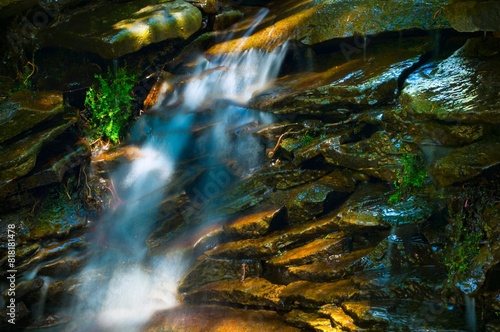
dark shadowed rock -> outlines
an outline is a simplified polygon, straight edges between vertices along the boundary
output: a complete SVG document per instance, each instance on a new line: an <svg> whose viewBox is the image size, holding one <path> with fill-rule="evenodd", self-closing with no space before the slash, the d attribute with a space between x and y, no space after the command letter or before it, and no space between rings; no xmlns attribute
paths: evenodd
<svg viewBox="0 0 500 332"><path fill-rule="evenodd" d="M437 183L441 186L445 186L466 181L479 175L483 172L500 164L500 141L485 140L462 147L456 148L444 157L436 161L430 171Z"/></svg>
<svg viewBox="0 0 500 332"><path fill-rule="evenodd" d="M262 272L262 267L260 261L244 259L243 260L217 259L205 256L201 256L193 266L187 273L179 285L179 291L186 292L212 282L224 280L244 280L248 277L258 277Z"/></svg>
<svg viewBox="0 0 500 332"><path fill-rule="evenodd" d="M56 115L64 112L63 98L61 92L57 91L17 91L9 98L9 102L0 104L0 144L9 139L15 136L31 129L41 122L48 120Z"/></svg>
<svg viewBox="0 0 500 332"><path fill-rule="evenodd" d="M461 32L490 31L500 31L500 1L490 0L492 1L458 1L456 0L449 4L445 8L445 12L451 26L455 29Z"/></svg>

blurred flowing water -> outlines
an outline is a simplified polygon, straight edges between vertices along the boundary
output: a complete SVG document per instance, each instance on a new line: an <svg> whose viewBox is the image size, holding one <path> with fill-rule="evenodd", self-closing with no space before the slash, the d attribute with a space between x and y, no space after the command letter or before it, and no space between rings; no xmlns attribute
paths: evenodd
<svg viewBox="0 0 500 332"><path fill-rule="evenodd" d="M140 158L128 163L122 164L112 176L113 205L96 226L95 241L102 244L102 254L90 261L81 275L81 288L79 297L88 299L75 305L73 315L88 323L80 325L75 330L128 331L136 330L157 310L177 306L177 284L188 266L189 258L185 252L172 250L153 257L148 257L145 242L157 220L158 210L170 184L181 170L180 160L199 158L200 167L208 168L223 164L232 158L243 169L242 174L248 173L259 164L264 148L253 135L233 135L246 126L268 124L273 120L271 116L247 109L244 105L256 92L265 89L278 74L286 49L285 45L272 52L266 52L254 49L238 53L233 52L210 58L200 57L193 75L176 85L172 94L161 96L152 110L145 113L131 132L131 143L140 145ZM206 127L200 134L195 135L194 127ZM263 19L265 12L257 14L257 22Z"/></svg>

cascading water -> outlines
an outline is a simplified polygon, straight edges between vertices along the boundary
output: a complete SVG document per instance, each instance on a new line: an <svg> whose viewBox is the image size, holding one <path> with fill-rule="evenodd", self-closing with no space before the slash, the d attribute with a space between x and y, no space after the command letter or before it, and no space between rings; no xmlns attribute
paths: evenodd
<svg viewBox="0 0 500 332"><path fill-rule="evenodd" d="M193 75L179 84L171 95L162 97L150 112L143 116L132 131L131 144L141 145L139 158L120 167L112 177L113 205L96 227L96 238L103 247L98 257L90 262L83 273L80 297L88 300L75 306L75 313L90 323L78 326L77 330L131 331L138 328L156 310L168 308L177 305L176 291L177 283L188 266L188 253L174 250L155 257L148 257L145 242L157 219L158 210L171 183L181 171L180 162L187 159L199 159L197 166L212 169L225 165L229 159L237 161L241 176L256 167L264 149L256 138L250 135L238 135L238 128L270 123L272 117L243 107L255 92L265 89L273 78L277 75L287 47L283 46L271 53L253 49L240 53L227 54L209 59L201 57ZM206 128L195 136L195 127ZM263 12L257 16L260 21L263 17Z"/></svg>

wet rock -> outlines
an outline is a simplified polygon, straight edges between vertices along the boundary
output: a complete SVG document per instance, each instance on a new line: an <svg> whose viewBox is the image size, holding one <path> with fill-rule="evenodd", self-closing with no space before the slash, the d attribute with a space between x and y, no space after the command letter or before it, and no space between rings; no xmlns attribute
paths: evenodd
<svg viewBox="0 0 500 332"><path fill-rule="evenodd" d="M0 144L9 139L29 130L38 124L64 112L62 93L58 91L17 91L9 98L9 102L0 105Z"/></svg>
<svg viewBox="0 0 500 332"><path fill-rule="evenodd" d="M309 313L294 309L285 315L285 318L288 323L303 329L311 329L318 332L325 331L332 331L332 326L329 318L325 317L316 313Z"/></svg>
<svg viewBox="0 0 500 332"><path fill-rule="evenodd" d="M258 277L262 272L262 267L260 261L244 259L245 260L237 260L217 259L201 256L193 266L187 273L179 285L179 291L186 292L202 286L212 282L223 280L235 280L242 281L249 277Z"/></svg>
<svg viewBox="0 0 500 332"><path fill-rule="evenodd" d="M321 260L309 264L294 266L289 266L281 270L281 278L282 278L288 281L305 280L316 282L325 282L347 277L358 271L361 271L372 266L369 260L364 258L373 251L373 248L369 248L352 252L353 253L343 253L341 252L330 255Z"/></svg>
<svg viewBox="0 0 500 332"><path fill-rule="evenodd" d="M216 14L220 6L220 1L218 0L185 0L188 2L192 4L203 11L204 13L209 14Z"/></svg>
<svg viewBox="0 0 500 332"><path fill-rule="evenodd" d="M309 220L315 216L327 211L342 202L345 197L354 190L356 182L349 172L335 171L312 183L305 185L286 193L286 197L290 197L285 204L288 212L288 220L290 224L300 223ZM285 194L279 192L270 199L279 201L281 196Z"/></svg>
<svg viewBox="0 0 500 332"><path fill-rule="evenodd" d="M310 263L319 259L323 259L335 253L339 253L344 251L347 244L347 240L345 236L342 232L329 234L327 238L320 238L313 241L300 247L289 250L280 255L272 258L266 263L275 267L291 265L301 265Z"/></svg>
<svg viewBox="0 0 500 332"><path fill-rule="evenodd" d="M52 277L61 277L65 278L72 274L77 272L83 268L88 260L89 256L88 254L79 254L77 255L73 255L66 257L64 257L43 265L38 272L39 275L47 276Z"/></svg>
<svg viewBox="0 0 500 332"><path fill-rule="evenodd" d="M277 80L274 87L254 97L251 102L252 107L280 114L298 114L331 115L338 116L348 109L392 103L397 98L399 78L404 71L418 62L421 54L425 52L429 41L425 39L412 39L403 45L396 46L392 42L366 46L367 60L359 59L362 47L353 55L344 53L330 54L328 58L317 60L318 64L312 66L324 67L326 61L329 65L326 70L318 72L309 72L286 76Z"/></svg>
<svg viewBox="0 0 500 332"><path fill-rule="evenodd" d="M17 326L23 326L25 322L25 320L31 316L31 313L24 302L20 301L16 303L15 314L15 321L17 324ZM8 331L12 328L12 324L7 321L10 319L10 316L7 316L8 311L7 308L3 308L0 313L2 315L2 319L0 322L0 327L2 327L6 330Z"/></svg>
<svg viewBox="0 0 500 332"><path fill-rule="evenodd" d="M265 235L274 227L271 226L286 223L286 210L282 206L281 208L264 211L251 214L248 214L238 218L228 225L224 226L224 231L229 237L236 238L253 238Z"/></svg>
<svg viewBox="0 0 500 332"><path fill-rule="evenodd" d="M198 8L182 0L169 1L163 0L152 1L148 0L141 0L122 3L109 3L90 5L87 10L76 14L71 14L68 19L60 19L59 23L44 31L39 35L43 45L48 46L55 46L96 53L105 58L116 58L128 53L134 52L148 45L169 39L179 38L186 39L201 28L202 15Z"/></svg>
<svg viewBox="0 0 500 332"><path fill-rule="evenodd" d="M461 311L455 307L447 307L440 303L422 303L399 299L397 300L375 301L346 302L341 305L344 312L353 317L355 324L362 328L368 328L372 331L385 331L389 330L402 331L406 328L413 331L423 329L453 329L462 330L464 327L462 315Z"/></svg>
<svg viewBox="0 0 500 332"><path fill-rule="evenodd" d="M5 145L7 144L0 145L0 152L4 159L0 163L0 169L1 173L0 178L0 182L8 181L27 174L36 164L37 156L40 151L45 144L52 141L74 123L76 122L76 117L74 116L69 116L62 121L58 121L51 124L45 129L28 136L11 144Z"/></svg>
<svg viewBox="0 0 500 332"><path fill-rule="evenodd" d="M17 283L15 287L15 291L16 299L20 299L27 295L40 289L44 284L44 280L38 277L30 280L25 280ZM7 301L10 297L8 294L8 289L2 293L3 298Z"/></svg>
<svg viewBox="0 0 500 332"><path fill-rule="evenodd" d="M428 266L435 266L437 270L432 270L433 276L435 280L442 280L444 277L444 269L441 256L434 251L433 247L429 245L411 241L411 239L405 239L405 241L395 242L387 240L383 240L375 247L357 250L350 253L339 251L308 264L287 266L281 269L281 280L285 281L296 280L306 280L318 282L324 282L344 278L363 271L392 269L418 268L422 275L429 275L423 267ZM403 292L408 290L403 287ZM403 276L406 274L401 272Z"/></svg>
<svg viewBox="0 0 500 332"><path fill-rule="evenodd" d="M284 165L263 170L253 175L253 177L262 179L260 180L279 190L284 190L293 188L319 179L328 174L331 171L327 169L319 170L299 169L291 165Z"/></svg>
<svg viewBox="0 0 500 332"><path fill-rule="evenodd" d="M387 31L399 31L411 29L435 29L441 26L448 26L443 14L435 18L432 15L448 2L437 0L422 2L414 1L410 2L393 0L376 3L364 0L350 1L339 1L325 0L319 1L291 0L270 4L270 17L261 24L253 35L249 37L243 37L217 45L208 51L212 53L219 53L229 49L235 49L235 45L243 45L244 49L255 48L265 48L270 50L288 40L296 40L307 45L312 45L336 38L371 35ZM246 19L240 25L248 24Z"/></svg>
<svg viewBox="0 0 500 332"><path fill-rule="evenodd" d="M61 145L55 146L53 142L47 149L51 153L44 154L45 149L42 149L41 154L37 161L37 163L31 172L26 176L14 181L0 184L0 197L17 194L22 191L29 190L57 182L62 182L64 176L68 171L84 162L90 155L90 148L85 142L79 142L74 145L65 145L64 149L61 142L56 142Z"/></svg>
<svg viewBox="0 0 500 332"><path fill-rule="evenodd" d="M473 143L483 138L489 133L489 127L481 124L475 124L443 123L439 121L419 121L407 116L407 114L399 109L384 112L383 119L390 122L394 129L397 125L397 131L405 134L405 138L420 145L429 146L458 147Z"/></svg>
<svg viewBox="0 0 500 332"><path fill-rule="evenodd" d="M401 168L400 158L405 154L421 154L420 150L415 144L407 143L396 137L390 133L381 131L375 133L369 138L357 142L341 144L341 137L335 136L331 136L317 144L304 147L295 153L294 163L301 164L306 161L319 155L323 156L327 162L333 165L346 167L389 182L393 182L396 178L397 170Z"/></svg>
<svg viewBox="0 0 500 332"><path fill-rule="evenodd" d="M483 124L492 125L500 123L500 101L499 94L500 74L494 69L500 67L500 57L498 53L488 57L475 58L469 57L464 53L468 46L464 46L450 57L441 62L436 69L428 73L422 73L419 79L415 79L403 89L400 99L403 111L407 112L407 119L428 120L437 120L449 123L470 124ZM482 43L478 41L469 41L476 43Z"/></svg>
<svg viewBox="0 0 500 332"><path fill-rule="evenodd" d="M491 321L486 324L485 328L486 332L496 332L500 331L500 319L496 319L496 320Z"/></svg>
<svg viewBox="0 0 500 332"><path fill-rule="evenodd" d="M279 295L281 291L285 286L273 284L263 278L248 278L242 281L240 280L226 280L210 283L185 294L184 298L187 302L196 303L211 302L258 306L278 308L280 302Z"/></svg>
<svg viewBox="0 0 500 332"><path fill-rule="evenodd" d="M500 164L500 155L498 152L500 148L500 142L488 140L484 140L466 146L455 149L442 158L436 161L430 170L431 173L438 185L445 186L466 181L479 175L486 170L491 169Z"/></svg>
<svg viewBox="0 0 500 332"><path fill-rule="evenodd" d="M216 15L214 19L213 30L216 31L222 30L227 28L239 21L244 17L243 13L238 10L237 10L231 9L233 10L226 10L221 13Z"/></svg>
<svg viewBox="0 0 500 332"><path fill-rule="evenodd" d="M376 226L383 227L413 223L421 223L425 221L430 217L433 210L433 204L423 197L413 196L404 201L398 202L394 204L389 203L388 200L391 193L386 185L382 184L369 184L359 188L355 193L351 195L348 199L338 210L337 215L340 219L338 223L344 227L354 227L359 226L368 227L372 227Z"/></svg>
<svg viewBox="0 0 500 332"><path fill-rule="evenodd" d="M209 251L205 254L215 257L228 257L233 258L244 257L248 259L274 256L286 248L301 242L306 242L319 236L323 236L332 232L338 228L334 219L330 218L326 218L318 221L309 222L292 226L282 230L274 232L266 236L254 239L248 239L220 244L212 250Z"/></svg>
<svg viewBox="0 0 500 332"><path fill-rule="evenodd" d="M461 32L490 31L500 31L500 18L498 14L500 11L500 1L455 1L445 7L445 12L451 26L455 29Z"/></svg>
<svg viewBox="0 0 500 332"><path fill-rule="evenodd" d="M162 331L191 332L252 332L256 331L283 332L299 332L300 329L287 325L284 320L279 315L272 311L258 310L238 309L230 307L204 305L202 306L180 306L167 310L156 313L150 320L143 329L144 332Z"/></svg>
<svg viewBox="0 0 500 332"><path fill-rule="evenodd" d="M72 250L80 250L86 247L86 242L81 238L71 238L71 239L58 243L53 244L40 249L36 254L27 261L17 267L18 272L25 271L33 268L37 265L48 260L53 259L62 255Z"/></svg>
<svg viewBox="0 0 500 332"><path fill-rule="evenodd" d="M334 328L339 329L343 331L358 331L361 329L354 324L354 320L350 316L346 314L340 306L330 305L325 305L320 308L319 313L329 316L331 322L331 326Z"/></svg>
<svg viewBox="0 0 500 332"><path fill-rule="evenodd" d="M291 307L318 308L325 304L339 304L347 300L352 299L360 295L360 291L355 286L351 280L347 279L328 283L314 283L307 281L300 281L294 282L286 286L281 292L279 296L281 301L287 306Z"/></svg>

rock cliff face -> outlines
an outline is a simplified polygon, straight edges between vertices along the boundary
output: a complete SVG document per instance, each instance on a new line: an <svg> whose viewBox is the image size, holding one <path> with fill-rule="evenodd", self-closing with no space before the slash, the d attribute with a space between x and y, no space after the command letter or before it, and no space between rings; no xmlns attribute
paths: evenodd
<svg viewBox="0 0 500 332"><path fill-rule="evenodd" d="M125 65L142 73L133 93L148 95L148 107L199 77L188 76L198 63L216 61L218 53L239 53L253 47L269 50L293 39L279 78L253 96L245 107L276 115L273 124L251 123L228 129L228 137L250 137L268 148L254 152L260 165L251 171L229 151L223 165L206 165L211 156L194 156L189 150L165 192L151 230L144 244L149 256L140 270L149 275L154 259L180 252L190 265L176 286L181 306L157 312L142 329L146 331L369 331L466 330L464 294L476 300L477 327L493 331L500 329L500 252L499 179L500 159L500 41L493 35L460 34L455 31L499 31L498 1L351 1L331 0L243 1L112 1L98 4L75 0L24 2L0 0L0 17L13 24L57 4L48 21L24 37L36 42L35 64L21 77L1 77L0 132L0 214L2 263L6 263L6 226L16 224L17 242L18 298L19 327L38 328L53 326L76 331L82 318L66 310L71 303L83 303L96 295L82 286L87 280L111 282L107 264L81 272L91 258L111 252L125 252L130 249L105 237L108 224L99 218L100 209L109 208L114 219L125 212L109 173L143 154L139 146L125 144L99 151L81 139L84 111L67 104L83 104L79 95L106 65ZM218 103L199 107L190 133L199 141L216 124L206 121ZM230 180L224 188L218 188L206 199L200 199L198 187L216 167ZM138 119L139 137L149 135L148 124L169 115L153 107ZM249 27L250 18L260 14L262 4L270 11L257 26ZM33 90L12 91L17 83L33 82ZM200 74L204 77L226 70L220 67ZM44 90L53 86L67 91Z"/></svg>

